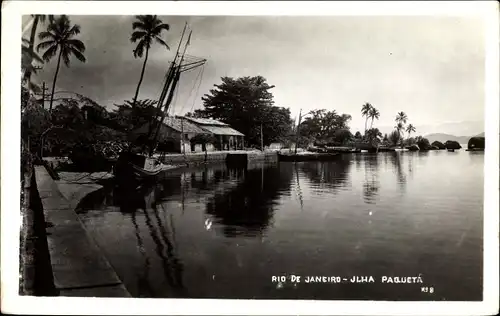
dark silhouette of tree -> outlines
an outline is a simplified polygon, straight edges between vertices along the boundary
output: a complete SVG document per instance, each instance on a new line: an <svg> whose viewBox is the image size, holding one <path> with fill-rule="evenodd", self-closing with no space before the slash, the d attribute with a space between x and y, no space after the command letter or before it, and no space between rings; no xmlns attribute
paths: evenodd
<svg viewBox="0 0 500 316"><path fill-rule="evenodd" d="M67 67L69 67L71 55L74 55L80 62L85 62L86 58L83 54L85 51L85 45L79 40L73 38L80 33L80 26L76 24L72 26L69 19L65 14L59 17L54 19L48 26L46 31L40 33L39 36L40 40L45 40L37 45L37 50L46 49L42 57L47 62L53 58L59 50L56 70L54 77L52 88L49 110L51 113L53 104L54 93L61 60L62 59Z"/></svg>
<svg viewBox="0 0 500 316"><path fill-rule="evenodd" d="M373 123L374 119L376 119L378 120L380 116L380 112L376 108L372 106L372 107L369 112L368 115L372 120L371 124L370 129L373 127Z"/></svg>
<svg viewBox="0 0 500 316"><path fill-rule="evenodd" d="M289 109L281 107L274 106L273 96L270 90L275 87L268 84L263 76L256 76L254 77L242 77L235 79L228 77L222 77L222 83L217 85L206 94L202 98L204 108L188 114L186 116L195 117L209 117L221 121L230 125L245 135L245 138L249 145L260 146L261 136L260 130L262 124L264 146L280 140L289 135L292 122Z"/></svg>
<svg viewBox="0 0 500 316"><path fill-rule="evenodd" d="M31 75L37 71L33 66L33 60L43 64L43 60L36 54L34 49L35 45L36 34L39 23L44 23L48 19L51 24L54 20L54 15L31 15L33 19L33 23L31 28L31 32L29 40L23 38L23 42L26 46L23 45L23 64L25 64L25 70L23 74L23 82L28 83L28 87L31 91L38 92L39 87L31 81Z"/></svg>
<svg viewBox="0 0 500 316"><path fill-rule="evenodd" d="M362 116L362 117L366 117L365 124L365 132L366 134L367 126L367 122L370 116L370 112L373 106L369 103L365 103L365 105L364 103L361 110Z"/></svg>
<svg viewBox="0 0 500 316"><path fill-rule="evenodd" d="M133 43L139 41L133 52L135 58L142 58L145 50L145 56L140 77L132 103L132 106L134 106L138 97L141 84L143 80L146 65L148 58L149 51L154 41L164 46L168 49L170 48L165 41L161 38L162 31L164 30L169 31L169 25L164 23L154 15L139 15L135 17L138 20L133 22L132 27L135 31L132 33L130 41Z"/></svg>

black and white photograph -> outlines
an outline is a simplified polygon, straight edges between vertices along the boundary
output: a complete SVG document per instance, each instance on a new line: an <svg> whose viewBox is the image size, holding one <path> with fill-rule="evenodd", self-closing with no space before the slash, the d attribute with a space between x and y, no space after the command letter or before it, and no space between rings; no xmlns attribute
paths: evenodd
<svg viewBox="0 0 500 316"><path fill-rule="evenodd" d="M2 109L2 267L9 261L9 274L2 269L2 293L2 311L29 313L24 299L42 300L46 313L80 313L96 301L104 308L94 313L136 313L157 314L206 312L238 314L245 311L222 309L224 304L275 304L276 312L264 308L259 313L382 314L402 313L493 314L498 312L498 197L499 186L498 69L498 4L494 2L457 2L424 4L377 2L358 4L317 2L253 2L99 2L64 3L37 1L21 4L15 1L4 3L2 31L15 47L9 53L2 42L2 69ZM370 309L368 302L389 304L386 309ZM135 304L146 307L154 299L155 310L134 309ZM335 303L345 303L347 309L335 311ZM458 303L453 313L445 304ZM195 305L211 301L205 310Z"/></svg>

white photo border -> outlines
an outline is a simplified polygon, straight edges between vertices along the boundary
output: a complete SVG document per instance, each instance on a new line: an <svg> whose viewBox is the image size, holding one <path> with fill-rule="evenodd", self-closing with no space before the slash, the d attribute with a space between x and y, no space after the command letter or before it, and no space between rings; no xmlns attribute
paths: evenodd
<svg viewBox="0 0 500 316"><path fill-rule="evenodd" d="M21 314L89 314L93 315L186 314L214 314L227 315L258 314L281 315L287 314L344 315L490 315L498 312L499 248L499 203L498 199L499 185L499 9L497 1L421 1L319 2L305 1L297 2L273 1L251 2L227 1L165 1L159 2L139 1L23 1L4 1L2 5L2 22L1 153L2 172L1 209L1 307L3 312ZM484 161L484 293L482 302L419 302L256 300L159 299L39 297L18 296L19 268L19 228L22 222L19 210L20 130L20 66L21 17L28 14L121 15L151 14L151 13L169 15L269 15L324 16L429 15L452 16L476 15L484 18L486 34L485 128L486 138L486 149Z"/></svg>

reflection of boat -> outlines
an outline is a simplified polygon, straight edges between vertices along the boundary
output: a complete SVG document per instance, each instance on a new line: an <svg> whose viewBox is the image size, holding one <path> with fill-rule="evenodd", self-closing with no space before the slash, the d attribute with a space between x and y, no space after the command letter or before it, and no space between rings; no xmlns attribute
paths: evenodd
<svg viewBox="0 0 500 316"><path fill-rule="evenodd" d="M447 149L448 152L455 152L455 149Z"/></svg>
<svg viewBox="0 0 500 316"><path fill-rule="evenodd" d="M393 148L385 147L380 147L376 148L371 148L367 150L369 152L367 153L388 152L392 152L397 151Z"/></svg>
<svg viewBox="0 0 500 316"><path fill-rule="evenodd" d="M309 154L278 154L278 160L281 162L295 162L316 161L331 161L335 160L339 157L339 153L313 153Z"/></svg>

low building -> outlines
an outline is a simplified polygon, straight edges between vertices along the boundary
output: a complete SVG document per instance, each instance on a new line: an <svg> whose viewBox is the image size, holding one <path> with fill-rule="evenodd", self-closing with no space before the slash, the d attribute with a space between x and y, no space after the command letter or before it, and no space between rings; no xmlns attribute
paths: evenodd
<svg viewBox="0 0 500 316"><path fill-rule="evenodd" d="M188 121L207 132L209 132L215 136L215 148L218 150L238 150L244 148L244 134L234 129L227 124L213 119L199 118L183 117Z"/></svg>
<svg viewBox="0 0 500 316"><path fill-rule="evenodd" d="M158 146L158 151L169 153L183 153L207 151L215 150L213 144L198 144L192 140L200 135L209 136L213 134L199 127L183 117L169 117L164 118L162 123L159 128L157 136ZM139 138L146 139L148 132L149 134L150 124L148 123L132 132L132 136L134 140L138 140Z"/></svg>

